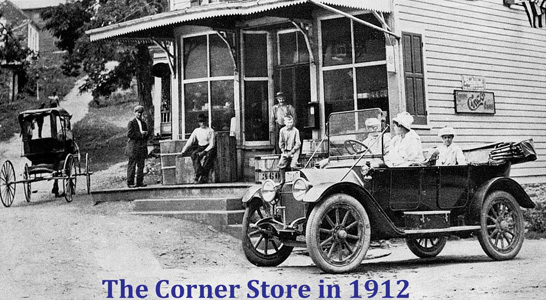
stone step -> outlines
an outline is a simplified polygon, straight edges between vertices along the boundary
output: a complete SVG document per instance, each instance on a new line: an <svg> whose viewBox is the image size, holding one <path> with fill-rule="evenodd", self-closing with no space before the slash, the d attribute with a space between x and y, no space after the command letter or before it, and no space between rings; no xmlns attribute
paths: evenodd
<svg viewBox="0 0 546 300"><path fill-rule="evenodd" d="M244 214L244 210L235 210L229 211L220 210L216 211L158 211L136 212L132 212L132 214L139 215L154 215L159 216L179 218L180 219L198 222L212 225L212 226L221 230L228 225L241 224Z"/></svg>
<svg viewBox="0 0 546 300"><path fill-rule="evenodd" d="M209 184L170 185L169 186L161 185L154 185L145 187L133 188L119 188L93 191L91 195L95 203L111 201L131 201L139 199L156 199L160 198L171 199L196 198L198 197L207 198L217 198L226 197L241 198L252 184L250 183L211 183Z"/></svg>
<svg viewBox="0 0 546 300"><path fill-rule="evenodd" d="M157 199L138 199L134 201L135 206L133 210L136 212L167 211L227 211L240 210L243 208L241 198L208 198L196 197L194 198Z"/></svg>

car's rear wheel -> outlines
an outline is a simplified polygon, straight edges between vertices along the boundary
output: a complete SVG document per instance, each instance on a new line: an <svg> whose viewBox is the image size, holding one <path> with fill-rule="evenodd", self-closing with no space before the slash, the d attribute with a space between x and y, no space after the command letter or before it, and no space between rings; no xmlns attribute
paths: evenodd
<svg viewBox="0 0 546 300"><path fill-rule="evenodd" d="M258 221L271 216L268 209L265 209L261 200L257 200L249 204L245 211L243 219L242 242L243 251L248 260L255 265L260 266L276 266L285 261L292 252L293 248L285 245L278 238L275 233L276 231L275 227L269 222L257 224Z"/></svg>
<svg viewBox="0 0 546 300"><path fill-rule="evenodd" d="M495 191L487 196L481 211L480 224L481 227L478 236L481 247L488 256L496 260L506 260L514 258L519 252L522 246L524 238L524 224L522 211L513 196L506 192L502 191Z"/></svg>
<svg viewBox="0 0 546 300"><path fill-rule="evenodd" d="M435 257L440 254L447 242L447 237L435 237L413 238L407 238L406 243L411 252L417 256L421 258L428 258Z"/></svg>
<svg viewBox="0 0 546 300"><path fill-rule="evenodd" d="M365 256L370 244L371 229L368 216L363 206L354 198L348 195L342 194L334 194L327 198L313 209L308 219L306 230L307 249L314 263L325 272L334 273L348 272L359 266Z"/></svg>

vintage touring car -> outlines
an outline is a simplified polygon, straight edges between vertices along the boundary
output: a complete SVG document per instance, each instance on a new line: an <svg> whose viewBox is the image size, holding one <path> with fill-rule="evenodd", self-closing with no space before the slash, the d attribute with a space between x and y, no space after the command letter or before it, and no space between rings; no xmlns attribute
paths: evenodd
<svg viewBox="0 0 546 300"><path fill-rule="evenodd" d="M243 221L243 250L248 260L257 266L275 266L285 261L294 247L306 247L314 263L325 272L336 273L351 271L361 264L373 240L404 238L410 250L420 258L435 257L442 251L449 235L464 237L477 236L482 248L489 257L496 260L512 259L520 251L524 238L524 222L521 208L534 208L534 204L521 186L509 176L511 164L536 160L531 140L518 143L495 143L464 151L468 165L436 166L431 163L405 167L387 167L383 162L383 150L373 154L362 142L369 134L364 122L370 118L382 118L379 108L330 114L328 125L328 162L319 168L303 168L294 172L288 172L286 183L281 184L268 180L248 190L242 201L246 209ZM381 137L378 143L385 143Z"/></svg>

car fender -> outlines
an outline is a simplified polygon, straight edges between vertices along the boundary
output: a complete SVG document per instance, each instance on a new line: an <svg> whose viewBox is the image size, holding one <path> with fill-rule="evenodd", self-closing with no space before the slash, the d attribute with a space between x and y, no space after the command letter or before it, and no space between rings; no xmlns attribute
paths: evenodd
<svg viewBox="0 0 546 300"><path fill-rule="evenodd" d="M490 192L497 191L504 191L510 193L516 200L521 207L528 208L535 208L535 203L530 198L522 187L517 182L510 178L504 177L497 177L489 180L484 183L477 189L472 198L471 203L469 206L468 211L469 220L473 220L479 224L481 208L485 199Z"/></svg>
<svg viewBox="0 0 546 300"><path fill-rule="evenodd" d="M344 181L345 182L324 182L311 187L304 197L302 202L310 203L312 206L319 203L326 197L335 193L345 193L357 199L363 206L367 212L372 226L372 238L375 239L390 237L403 237L403 231L397 227L391 220L369 192L356 183Z"/></svg>
<svg viewBox="0 0 546 300"><path fill-rule="evenodd" d="M253 185L249 187L245 193L242 198L242 203L246 208L246 206L251 200L255 198L260 198L261 200L261 185Z"/></svg>

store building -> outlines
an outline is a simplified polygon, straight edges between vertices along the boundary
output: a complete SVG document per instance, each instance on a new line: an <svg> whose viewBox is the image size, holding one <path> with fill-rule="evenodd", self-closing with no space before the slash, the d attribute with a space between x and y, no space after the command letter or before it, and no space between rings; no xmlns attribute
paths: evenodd
<svg viewBox="0 0 546 300"><path fill-rule="evenodd" d="M154 56L164 72L158 72L155 91L156 133L170 134L172 140L189 138L199 113L208 113L211 127L219 131L231 131L237 138L237 163L245 179L253 178L251 167L255 156L270 153L273 148L269 125L275 92L282 90L297 111L297 125L304 139L321 139L325 135L327 116L333 112L374 107L382 108L388 121L400 111L409 111L415 118L414 126L428 148L438 144L437 130L449 124L458 130L456 141L464 146L474 146L490 142L534 139L538 161L513 166L512 175L521 183L544 182L546 178L546 54L546 29L531 27L522 6L517 3L506 4L501 0L289 0L231 1L200 1L179 1L171 0L171 11L88 31L92 41L110 39L147 40L165 51Z"/></svg>

